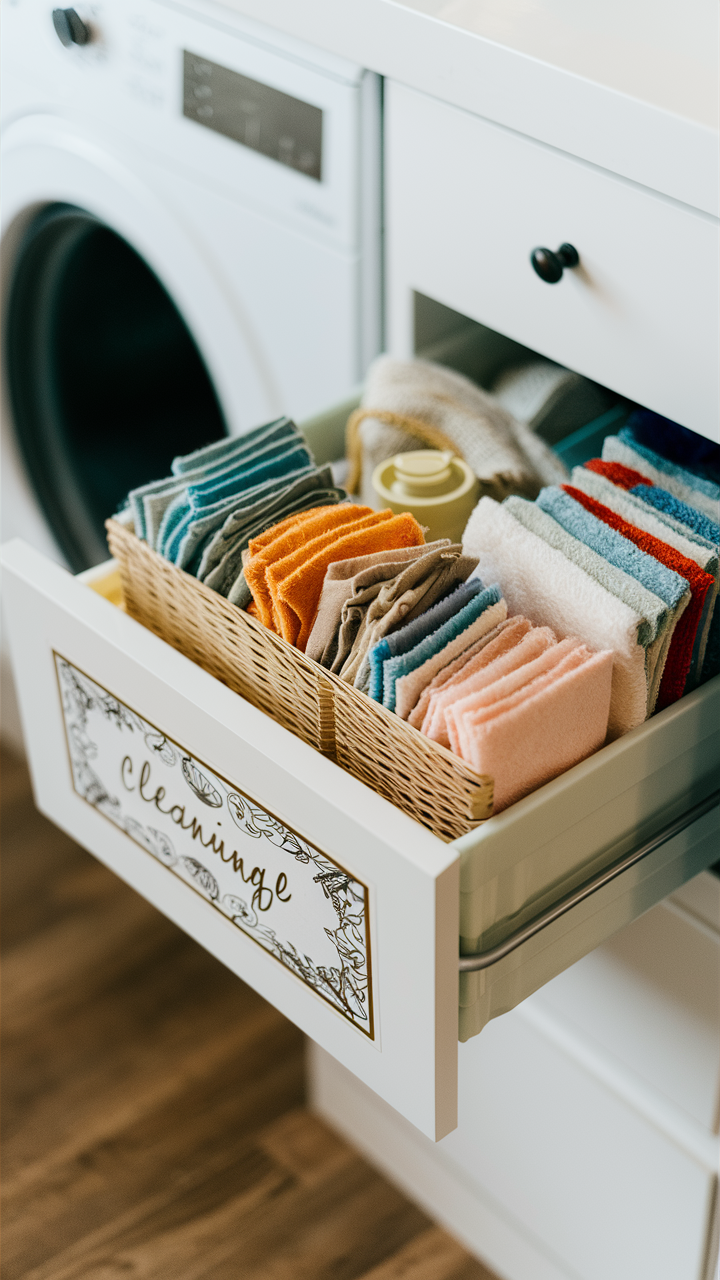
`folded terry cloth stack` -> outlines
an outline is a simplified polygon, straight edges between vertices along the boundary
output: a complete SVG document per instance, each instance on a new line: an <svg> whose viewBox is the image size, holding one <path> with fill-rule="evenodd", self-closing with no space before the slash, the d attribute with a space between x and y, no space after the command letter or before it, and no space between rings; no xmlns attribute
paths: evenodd
<svg viewBox="0 0 720 1280"><path fill-rule="evenodd" d="M618 462L641 473L654 484L661 486L677 497L693 506L715 522L719 519L720 486L695 474L676 463L669 461L660 454L638 442L634 434L625 426L617 436L608 436L603 443L602 460Z"/></svg>
<svg viewBox="0 0 720 1280"><path fill-rule="evenodd" d="M650 669L654 668L649 689L648 708L655 707L666 660L678 621L690 602L690 590L685 579L636 546L573 499L558 486L542 490L536 505L553 517L563 528L614 566L622 570L663 601L668 609L664 632L660 623L657 650L651 654Z"/></svg>
<svg viewBox="0 0 720 1280"><path fill-rule="evenodd" d="M476 772L494 777L494 804L496 813L598 750L605 740L611 696L613 656L609 651L594 653L576 639L569 637L560 643L552 645L537 657L445 709L451 739L457 751Z"/></svg>
<svg viewBox="0 0 720 1280"><path fill-rule="evenodd" d="M707 641L717 600L718 586L718 547L700 540L690 531L688 537L675 519L653 508L632 492L618 486L609 478L593 468L577 467L572 472L572 484L605 505L629 523L658 539L695 564L713 580L705 595L703 611L698 626L686 686L688 690L697 685L704 664Z"/></svg>
<svg viewBox="0 0 720 1280"><path fill-rule="evenodd" d="M690 589L691 599L676 627L667 658L658 696L657 709L662 709L681 697L685 689L690 671L696 637L708 591L713 587L714 579L699 568L695 562L679 553L665 541L657 538L625 520L608 506L601 503L580 489L567 485L563 489L589 511L643 550L684 578Z"/></svg>
<svg viewBox="0 0 720 1280"><path fill-rule="evenodd" d="M417 633L408 631L395 633L396 639L392 652L387 638L372 650L376 663L382 661L382 704L406 720L425 687L440 670L482 636L507 617L507 609L497 585L481 589L430 631L426 630L424 637L412 643ZM430 619L430 612L424 616L427 626L441 617L440 612ZM457 592L446 598L449 606Z"/></svg>
<svg viewBox="0 0 720 1280"><path fill-rule="evenodd" d="M612 650L614 656L608 733L612 739L645 721L647 710L647 683L645 669L645 649L639 641L639 632L645 619L556 548L522 525L505 506L484 497L475 509L466 528L463 544L464 552L478 556L480 576L500 582L510 615L522 614L540 625L549 626L560 638L577 637L594 650Z"/></svg>
<svg viewBox="0 0 720 1280"><path fill-rule="evenodd" d="M406 652L435 631L469 602L482 593L484 584L477 578L473 578L461 585L418 618L404 625L381 640L368 651L367 660L369 670L367 691L372 700L383 702L383 664L387 658Z"/></svg>
<svg viewBox="0 0 720 1280"><path fill-rule="evenodd" d="M197 578L221 594L229 596L243 572L242 557L251 540L288 517L313 508L335 505L346 497L345 491L333 484L330 466L318 469L305 470L294 479L292 475L284 478L283 486L264 496L257 496L257 489L251 490L241 496L209 535L204 535L202 556L197 566ZM196 525L202 538L204 522L201 518ZM252 598L248 589L246 604Z"/></svg>
<svg viewBox="0 0 720 1280"><path fill-rule="evenodd" d="M250 542L245 567L245 576L262 622L300 649L304 650L313 626L327 568L332 562L395 547L423 545L422 530L413 517L406 513L396 516L390 511L374 512L367 508L352 504L319 509L289 518Z"/></svg>
<svg viewBox="0 0 720 1280"><path fill-rule="evenodd" d="M637 408L633 411L625 424L628 437L633 439L635 443L645 447L660 455L667 461L675 463L696 476L720 484L720 445L650 410Z"/></svg>
<svg viewBox="0 0 720 1280"><path fill-rule="evenodd" d="M431 694L421 726L422 733L449 748L459 749L456 730L451 743L446 715L450 706L484 689L498 679L533 661L558 641L550 628L533 627L526 618L517 617L508 620L501 630L496 629L488 643L463 662L462 657L453 665L456 669L451 676L442 671L436 679L441 682Z"/></svg>
<svg viewBox="0 0 720 1280"><path fill-rule="evenodd" d="M647 715L651 714L655 704L661 673L659 664L664 665L664 650L666 634L670 619L668 607L665 602L636 579L609 561L570 533L538 504L516 497L506 499L506 507L517 520L576 564L613 595L624 602L644 620L638 628L638 642L645 650L645 665L647 688Z"/></svg>
<svg viewBox="0 0 720 1280"><path fill-rule="evenodd" d="M337 654L339 632L347 604L358 600L363 593L376 587L378 592L383 584L393 580L410 562L436 551L450 549L451 545L447 538L435 542L415 547L398 548L331 563L326 572L316 618L306 648L307 655L327 668L331 668Z"/></svg>
<svg viewBox="0 0 720 1280"><path fill-rule="evenodd" d="M288 517L316 508L329 508L344 502L348 494L333 483L330 467L316 468L302 434L291 421L284 417L239 437L222 440L172 461L173 476L132 490L128 500L137 534L179 566L236 603L247 606L252 598L243 577L242 556L250 541Z"/></svg>
<svg viewBox="0 0 720 1280"><path fill-rule="evenodd" d="M385 635L423 615L438 601L449 594L458 584L464 582L476 567L476 559L462 555L461 544L452 544L445 549L439 547L401 569L396 577L355 597L344 606L342 620L338 635L338 649L332 668L343 680L367 691L370 676L369 663L366 659L371 648Z"/></svg>
<svg viewBox="0 0 720 1280"><path fill-rule="evenodd" d="M347 447L352 468L347 487L359 491L366 502L373 501L372 476L375 466L393 455L426 447L450 449L464 459L480 479L481 491L501 498L514 491L534 496L543 484L560 483L566 476L565 468L543 441L506 411L497 400L462 375L447 368L424 360L401 361L382 355L375 360L368 372L360 413L352 419Z"/></svg>
<svg viewBox="0 0 720 1280"><path fill-rule="evenodd" d="M191 454L173 459L171 476L158 481L151 482L129 492L128 498L133 514L136 534L156 549L156 536L165 511L170 502L193 480L202 480L212 468L223 465L227 461L239 459L265 445L300 437L297 428L286 418L281 418L254 429L244 435L225 439L197 450ZM147 526L145 499L152 499L156 494L160 502L150 508L153 519L153 530Z"/></svg>

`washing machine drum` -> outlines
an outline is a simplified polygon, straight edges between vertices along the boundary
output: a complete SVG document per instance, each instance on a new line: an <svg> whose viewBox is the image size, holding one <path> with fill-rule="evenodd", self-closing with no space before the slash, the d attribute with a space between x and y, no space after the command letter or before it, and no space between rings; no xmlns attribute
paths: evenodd
<svg viewBox="0 0 720 1280"><path fill-rule="evenodd" d="M108 558L103 521L117 509L130 488L168 474L173 457L222 437L227 432L221 408L201 356L180 313L155 274L128 243L87 211L56 203L43 209L31 222L17 253L10 291L6 331L8 386L19 445L42 510L72 570L78 571Z"/></svg>

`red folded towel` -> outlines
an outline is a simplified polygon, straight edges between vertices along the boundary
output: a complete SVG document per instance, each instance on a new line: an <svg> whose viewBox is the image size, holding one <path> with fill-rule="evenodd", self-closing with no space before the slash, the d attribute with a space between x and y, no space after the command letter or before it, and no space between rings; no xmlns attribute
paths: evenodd
<svg viewBox="0 0 720 1280"><path fill-rule="evenodd" d="M563 490L593 514L641 549L686 579L691 592L691 601L675 628L661 682L656 708L660 710L678 700L683 694L690 667L695 638L707 592L714 586L714 579L697 565L666 543L630 524L607 507L572 485L562 485Z"/></svg>
<svg viewBox="0 0 720 1280"><path fill-rule="evenodd" d="M643 475L638 471L617 462L606 461L599 458L588 460L584 465L587 469L603 476L619 487L629 490L640 484L652 486L654 482Z"/></svg>

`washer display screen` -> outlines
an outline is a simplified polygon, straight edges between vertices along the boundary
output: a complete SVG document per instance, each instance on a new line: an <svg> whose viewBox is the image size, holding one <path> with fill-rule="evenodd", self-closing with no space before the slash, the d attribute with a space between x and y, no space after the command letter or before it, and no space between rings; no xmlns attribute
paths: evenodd
<svg viewBox="0 0 720 1280"><path fill-rule="evenodd" d="M184 116L197 122L316 180L321 181L323 113L321 109L184 50Z"/></svg>

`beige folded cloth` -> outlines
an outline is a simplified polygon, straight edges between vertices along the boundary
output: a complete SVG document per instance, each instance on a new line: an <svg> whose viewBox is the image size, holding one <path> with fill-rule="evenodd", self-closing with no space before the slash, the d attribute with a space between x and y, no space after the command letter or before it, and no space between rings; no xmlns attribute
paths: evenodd
<svg viewBox="0 0 720 1280"><path fill-rule="evenodd" d="M331 666L337 649L337 636L345 603L361 591L378 583L378 591L382 583L394 579L407 564L439 549L448 548L452 545L447 538L432 543L383 551L331 563L326 572L317 613L305 652L309 657L327 667Z"/></svg>
<svg viewBox="0 0 720 1280"><path fill-rule="evenodd" d="M337 656L332 668L346 682L365 688L364 667L369 681L369 668L365 660L371 647L390 632L422 615L454 587L465 581L477 566L477 558L464 556L460 544L454 544L408 566L392 581L383 584L375 597L363 609L361 600L345 604L339 635Z"/></svg>
<svg viewBox="0 0 720 1280"><path fill-rule="evenodd" d="M395 685L395 712L400 718L407 719L417 703L424 689L443 667L452 661L483 636L492 630L507 617L507 606L505 600L501 600L486 608L478 618L459 635L421 665L398 679Z"/></svg>
<svg viewBox="0 0 720 1280"><path fill-rule="evenodd" d="M371 482L375 465L396 454L425 447L450 449L465 460L481 481L481 492L501 499L513 492L533 497L543 485L561 483L568 477L565 468L549 447L523 424L518 423L495 398L454 370L422 360L403 361L381 355L370 365L361 406L348 422L348 454L352 468L346 487L362 492L364 501L377 505Z"/></svg>
<svg viewBox="0 0 720 1280"><path fill-rule="evenodd" d="M557 638L549 627L531 627L528 623L528 630L516 639L506 631L466 665L465 669L460 672L432 697L422 727L422 733L446 747L451 747L446 715L447 709L452 705L487 687L505 676L515 672L539 658L549 649L557 646Z"/></svg>

